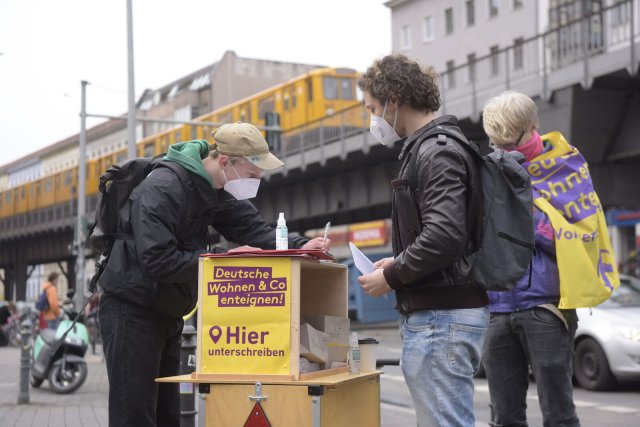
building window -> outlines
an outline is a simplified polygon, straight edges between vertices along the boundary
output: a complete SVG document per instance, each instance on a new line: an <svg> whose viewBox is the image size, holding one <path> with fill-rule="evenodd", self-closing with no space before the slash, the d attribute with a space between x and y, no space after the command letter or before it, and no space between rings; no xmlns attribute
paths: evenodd
<svg viewBox="0 0 640 427"><path fill-rule="evenodd" d="M490 17L494 17L498 15L498 0L489 0L489 15Z"/></svg>
<svg viewBox="0 0 640 427"><path fill-rule="evenodd" d="M402 27L401 32L401 49L410 49L411 47L411 37L410 26L406 25Z"/></svg>
<svg viewBox="0 0 640 427"><path fill-rule="evenodd" d="M499 66L499 50L498 46L494 46L490 48L491 58L490 64L491 68L491 76L496 76L500 73Z"/></svg>
<svg viewBox="0 0 640 427"><path fill-rule="evenodd" d="M454 30L454 25L453 8L447 8L445 11L445 30L446 34L452 34Z"/></svg>
<svg viewBox="0 0 640 427"><path fill-rule="evenodd" d="M466 12L467 26L473 26L475 23L475 8L474 1L472 0L467 0L466 3Z"/></svg>
<svg viewBox="0 0 640 427"><path fill-rule="evenodd" d="M513 52L514 58L513 57L514 63L514 69L519 70L523 68L524 64L524 51L523 53L524 45L524 38L518 38L514 40L514 48Z"/></svg>
<svg viewBox="0 0 640 427"><path fill-rule="evenodd" d="M476 78L476 55L474 54L469 54L468 56L467 54L468 70L468 78L469 82L475 82Z"/></svg>
<svg viewBox="0 0 640 427"><path fill-rule="evenodd" d="M455 86L455 69L454 71L455 64L453 60L451 60L446 62L447 74L447 87L450 88L454 88Z"/></svg>
<svg viewBox="0 0 640 427"><path fill-rule="evenodd" d="M520 9L522 8L524 4L523 0L513 0L513 9L516 10Z"/></svg>
<svg viewBox="0 0 640 427"><path fill-rule="evenodd" d="M615 8L611 10L612 16L611 20L612 26L618 26L626 24L630 21L631 14L630 7L630 3L623 3L615 6Z"/></svg>
<svg viewBox="0 0 640 427"><path fill-rule="evenodd" d="M433 16L429 16L425 18L424 19L423 23L424 33L424 41L426 42L434 40Z"/></svg>

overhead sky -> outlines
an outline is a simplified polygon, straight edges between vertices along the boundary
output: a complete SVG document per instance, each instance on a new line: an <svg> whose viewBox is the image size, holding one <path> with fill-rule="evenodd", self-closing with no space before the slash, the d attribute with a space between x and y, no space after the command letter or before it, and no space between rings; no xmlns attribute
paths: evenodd
<svg viewBox="0 0 640 427"><path fill-rule="evenodd" d="M390 11L381 0L179 0L133 0L135 87L136 101L145 88L157 88L220 59L225 51L232 50L242 57L350 67L363 70L376 58L391 50ZM89 113L118 115L127 111L127 59L126 0L0 0L0 166L79 132L80 80L88 80L87 109ZM98 124L100 120L88 119L88 127Z"/></svg>

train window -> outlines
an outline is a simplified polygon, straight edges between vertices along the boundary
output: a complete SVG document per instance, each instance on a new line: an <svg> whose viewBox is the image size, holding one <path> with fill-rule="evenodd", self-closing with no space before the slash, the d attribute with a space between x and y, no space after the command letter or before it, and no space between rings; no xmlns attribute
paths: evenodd
<svg viewBox="0 0 640 427"><path fill-rule="evenodd" d="M259 118L264 118L267 113L274 112L275 110L275 100L273 96L270 96L270 97L259 100L258 105Z"/></svg>
<svg viewBox="0 0 640 427"><path fill-rule="evenodd" d="M9 204L11 203L11 191L8 191L6 192L5 201L8 205Z"/></svg>
<svg viewBox="0 0 640 427"><path fill-rule="evenodd" d="M313 83L311 78L310 78L306 80L307 88L307 100L308 102L312 102L313 100Z"/></svg>
<svg viewBox="0 0 640 427"><path fill-rule="evenodd" d="M333 77L323 77L323 90L324 98L330 100L339 99L338 90L338 85L337 78Z"/></svg>
<svg viewBox="0 0 640 427"><path fill-rule="evenodd" d="M290 101L290 97L288 92L285 92L284 97L284 110L287 111L289 110Z"/></svg>
<svg viewBox="0 0 640 427"><path fill-rule="evenodd" d="M155 147L153 142L145 144L144 148L144 152L143 156L146 157L153 157L155 154Z"/></svg>
<svg viewBox="0 0 640 427"><path fill-rule="evenodd" d="M21 199L24 200L26 195L25 187L24 184L21 188Z"/></svg>
<svg viewBox="0 0 640 427"><path fill-rule="evenodd" d="M297 98L295 94L295 92L292 96L292 109L295 109L297 106Z"/></svg>
<svg viewBox="0 0 640 427"><path fill-rule="evenodd" d="M64 184L65 187L68 187L71 183L71 172L69 171L65 173Z"/></svg>
<svg viewBox="0 0 640 427"><path fill-rule="evenodd" d="M182 140L182 135L180 130L177 130L175 134L175 142L181 142Z"/></svg>
<svg viewBox="0 0 640 427"><path fill-rule="evenodd" d="M51 178L47 178L45 182L45 192L50 192L51 190L52 183Z"/></svg>
<svg viewBox="0 0 640 427"><path fill-rule="evenodd" d="M352 79L348 78L343 78L341 79L340 80L341 86L340 91L341 89L341 99L348 100L352 100L354 99L353 88L353 83Z"/></svg>

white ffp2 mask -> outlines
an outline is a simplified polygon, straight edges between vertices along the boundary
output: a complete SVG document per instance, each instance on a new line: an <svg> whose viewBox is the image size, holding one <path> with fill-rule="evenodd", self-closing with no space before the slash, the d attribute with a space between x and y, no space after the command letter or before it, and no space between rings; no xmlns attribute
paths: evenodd
<svg viewBox="0 0 640 427"><path fill-rule="evenodd" d="M371 113L370 132L374 137L377 140L383 145L392 144L401 139L395 130L396 122L397 122L398 110L396 110L393 126L390 125L384 118L388 102L388 100L385 104L382 116L377 116Z"/></svg>
<svg viewBox="0 0 640 427"><path fill-rule="evenodd" d="M224 170L222 170L225 181L224 190L231 194L235 198L238 200L250 199L256 197L260 183L260 179L252 178L241 178L232 163L231 165L239 179L227 180Z"/></svg>

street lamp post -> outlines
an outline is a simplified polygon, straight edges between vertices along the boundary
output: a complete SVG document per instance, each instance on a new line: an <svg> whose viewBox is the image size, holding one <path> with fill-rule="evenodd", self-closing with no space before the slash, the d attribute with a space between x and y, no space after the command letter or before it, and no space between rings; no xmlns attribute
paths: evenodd
<svg viewBox="0 0 640 427"><path fill-rule="evenodd" d="M79 148L78 183L77 222L76 243L77 247L76 290L76 299L78 304L79 310L81 310L85 292L85 226L86 222L85 218L86 214L86 119L87 115L86 110L86 87L89 83L83 80L81 83L81 110L80 115L81 123L80 127Z"/></svg>
<svg viewBox="0 0 640 427"><path fill-rule="evenodd" d="M128 158L131 159L137 157L136 148L136 138L135 125L136 127L135 114L134 85L134 69L132 17L132 0L127 0L127 41L128 63L128 111L127 120L128 142Z"/></svg>

